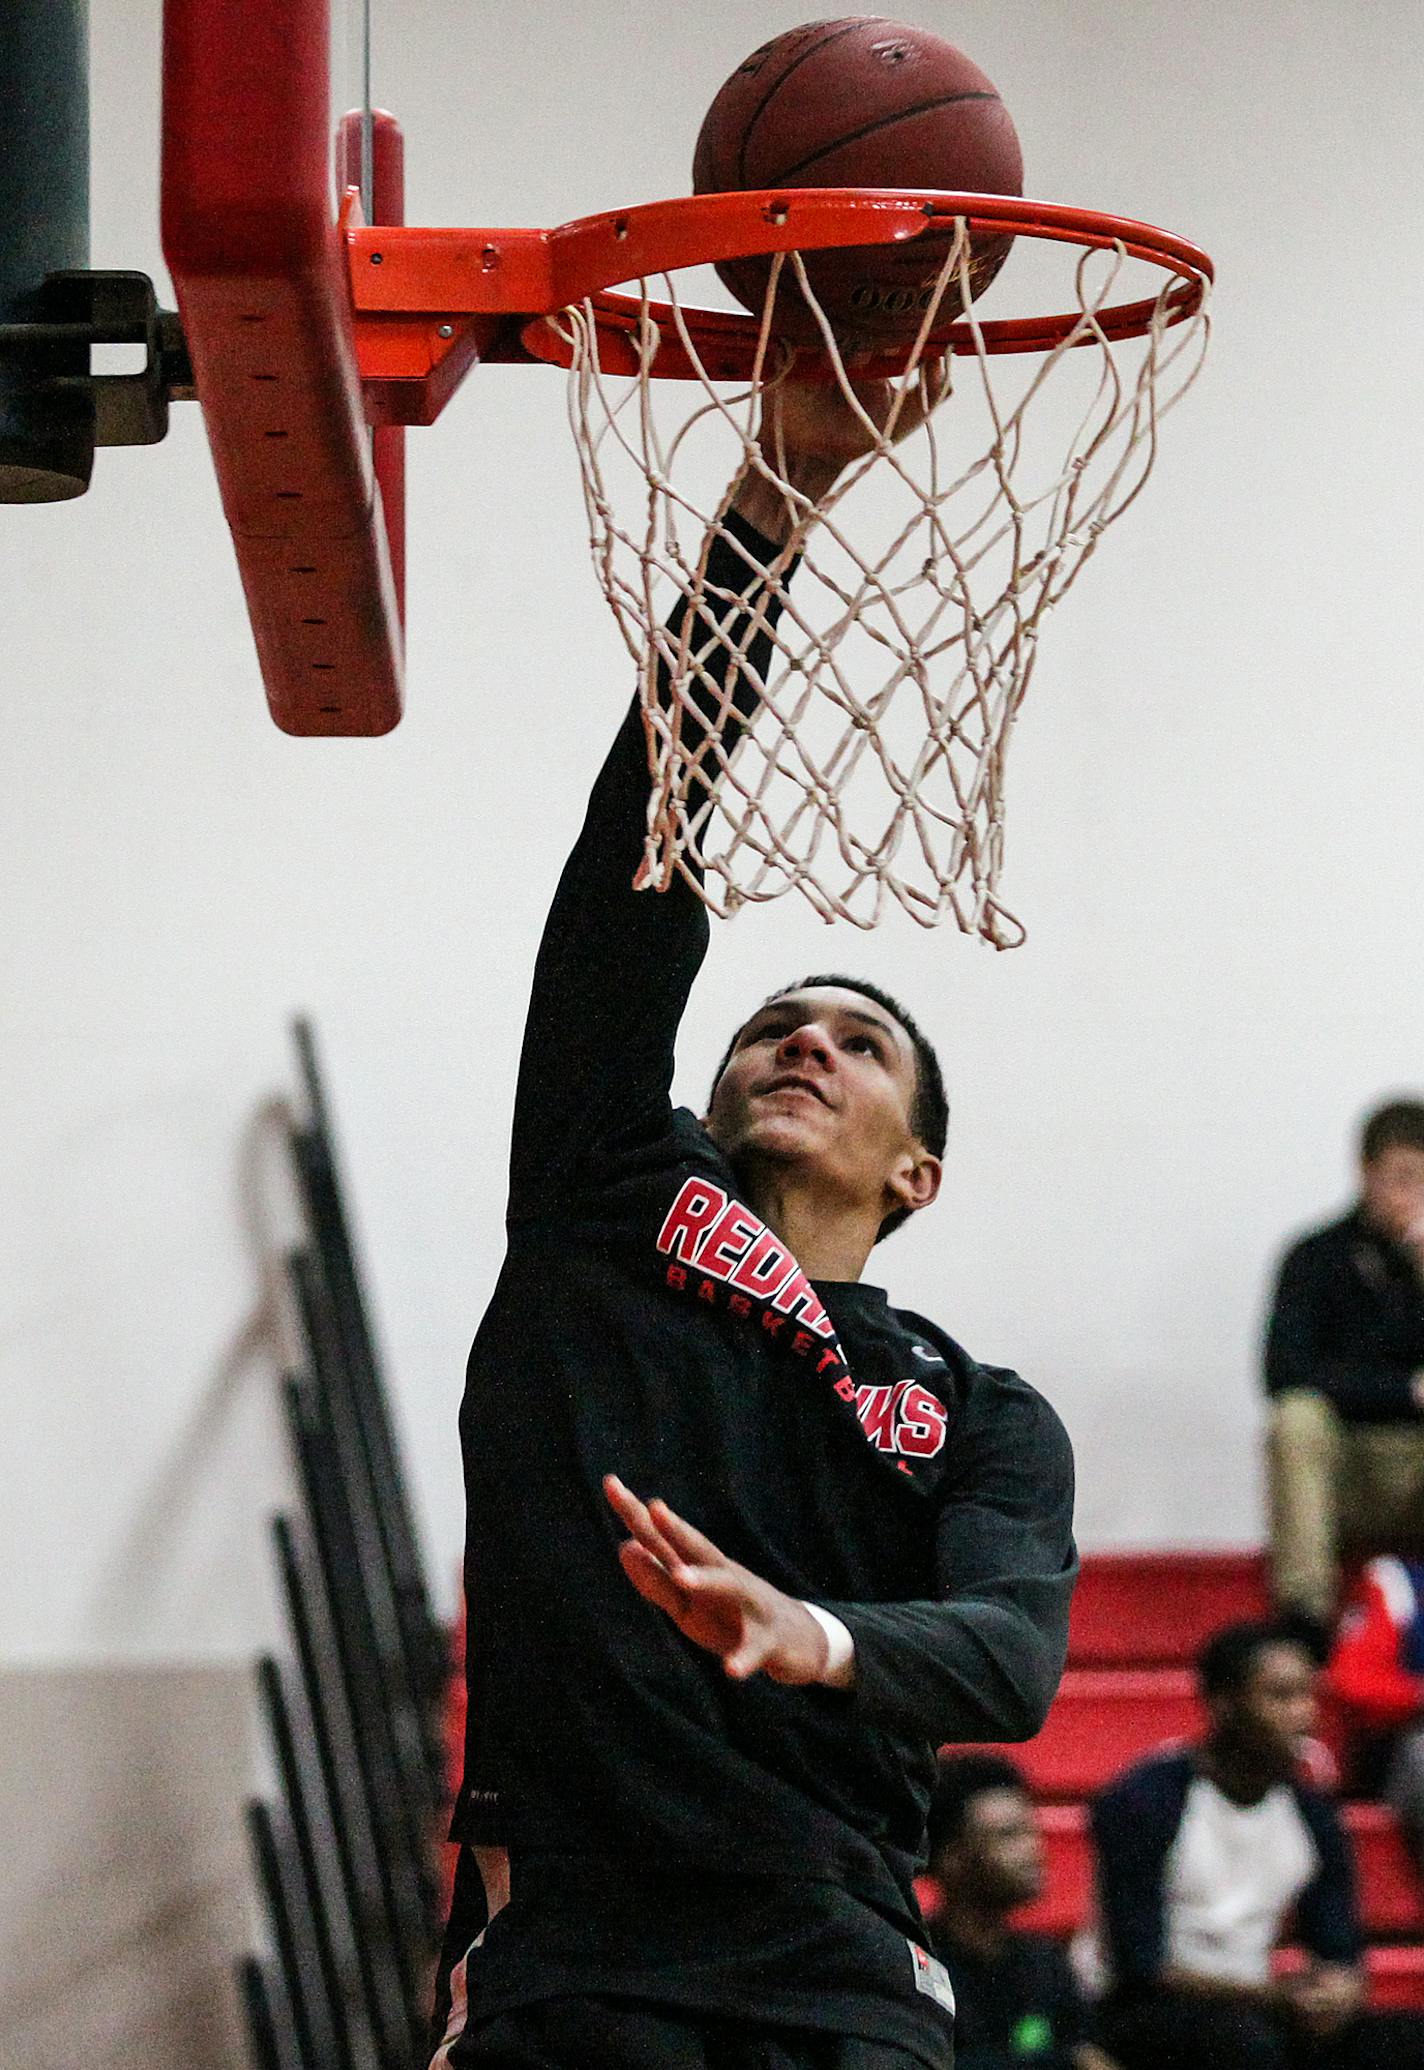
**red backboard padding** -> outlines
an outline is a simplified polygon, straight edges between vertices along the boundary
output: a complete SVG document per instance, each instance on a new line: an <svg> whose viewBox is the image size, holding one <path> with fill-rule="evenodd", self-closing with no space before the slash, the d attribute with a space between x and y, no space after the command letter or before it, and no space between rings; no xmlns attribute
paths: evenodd
<svg viewBox="0 0 1424 2070"><path fill-rule="evenodd" d="M329 115L328 0L165 0L162 231L226 514L234 542L270 708L279 727L298 734L374 734L388 731L400 716L403 655L397 592L356 359L345 250L335 219Z"/></svg>

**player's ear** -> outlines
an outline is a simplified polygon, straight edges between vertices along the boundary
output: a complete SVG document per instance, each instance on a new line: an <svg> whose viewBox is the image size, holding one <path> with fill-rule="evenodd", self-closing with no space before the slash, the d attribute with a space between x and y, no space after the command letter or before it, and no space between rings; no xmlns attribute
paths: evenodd
<svg viewBox="0 0 1424 2070"><path fill-rule="evenodd" d="M943 1173L942 1161L917 1142L900 1157L886 1180L887 1190L891 1197L892 1208L903 1208L913 1213L932 1204L939 1192Z"/></svg>

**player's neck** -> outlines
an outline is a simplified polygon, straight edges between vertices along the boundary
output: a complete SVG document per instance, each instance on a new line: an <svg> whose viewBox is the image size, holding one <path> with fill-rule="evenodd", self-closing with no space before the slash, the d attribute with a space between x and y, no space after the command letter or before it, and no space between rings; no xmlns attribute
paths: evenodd
<svg viewBox="0 0 1424 2070"><path fill-rule="evenodd" d="M749 1203L794 1256L809 1279L826 1282L860 1280L878 1232L881 1211L878 1204L869 1207L853 1202L827 1201L824 1191L797 1179L796 1174L774 1169L759 1173L747 1189Z"/></svg>

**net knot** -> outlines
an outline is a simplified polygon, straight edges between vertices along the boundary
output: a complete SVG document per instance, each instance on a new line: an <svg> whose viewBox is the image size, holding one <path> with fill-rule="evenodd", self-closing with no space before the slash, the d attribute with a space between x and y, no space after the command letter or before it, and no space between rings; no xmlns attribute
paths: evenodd
<svg viewBox="0 0 1424 2070"><path fill-rule="evenodd" d="M868 389L840 349L795 252L771 265L756 374L736 389L709 367L669 275L657 305L640 282L636 372L609 372L593 305L575 305L560 321L571 346L570 398L598 579L638 670L652 789L642 884L664 887L679 875L720 914L798 890L821 916L872 926L891 903L927 927L948 919L1000 949L1018 945L1025 930L1000 903L1007 743L1032 675L1042 617L1070 588L1105 528L1135 499L1157 455L1157 424L1194 378L1207 340L1204 306L1169 331L1166 285L1134 359L1096 320L1108 292L1082 260L1073 268L1079 320L1046 353L993 356L972 313L956 328L953 386L940 375L932 323L964 308L969 226L957 220L918 337L893 381ZM821 328L820 376L835 387L860 444L837 482L816 502L796 488L776 436L775 393L798 359L774 337L772 301L784 273ZM751 480L782 494L793 536L758 582L725 518ZM692 406L677 412L650 368L666 337L691 367ZM708 579L712 543L739 558L735 588ZM1128 253L1107 254L1110 286ZM749 682L752 710L732 693Z"/></svg>

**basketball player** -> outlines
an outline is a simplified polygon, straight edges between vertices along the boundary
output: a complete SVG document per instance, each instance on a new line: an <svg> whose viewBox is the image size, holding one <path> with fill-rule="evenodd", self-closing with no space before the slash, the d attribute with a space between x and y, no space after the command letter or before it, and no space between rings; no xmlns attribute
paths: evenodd
<svg viewBox="0 0 1424 2070"><path fill-rule="evenodd" d="M469 1742L454 1834L463 1846L439 1989L436 2064L458 2070L894 2070L951 2064L952 1990L924 1942L913 1889L939 1742L1023 1739L1040 1727L1061 1675L1073 1573L1070 1447L1051 1408L1014 1373L979 1365L934 1323L895 1308L861 1276L876 1240L936 1197L947 1112L936 1055L909 1015L879 989L842 976L808 978L762 1004L733 1037L702 1119L669 1103L677 1025L709 940L706 911L688 885L636 892L649 781L638 707L617 735L558 888L538 958L515 1107L507 1259L472 1352L461 1424L468 1498ZM747 642L744 674L722 684L745 715L769 656L765 570L787 547L791 514L781 491L754 471L742 484L706 571L727 640ZM869 441L835 389L783 388L774 401L777 464L796 490L817 498ZM867 386L864 401L883 420L887 391Z"/></svg>

